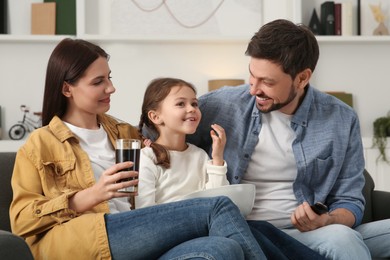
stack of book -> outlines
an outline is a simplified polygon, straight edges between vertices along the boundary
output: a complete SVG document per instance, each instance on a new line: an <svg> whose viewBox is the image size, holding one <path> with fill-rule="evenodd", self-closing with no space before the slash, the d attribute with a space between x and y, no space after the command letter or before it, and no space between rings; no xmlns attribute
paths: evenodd
<svg viewBox="0 0 390 260"><path fill-rule="evenodd" d="M46 34L51 35L55 34L60 35L76 35L76 0L44 0L44 3L33 3L31 10L31 34Z"/></svg>
<svg viewBox="0 0 390 260"><path fill-rule="evenodd" d="M309 26L313 32L317 35L335 35L350 36L354 34L353 30L354 26L354 18L353 5L351 1L345 1L341 3L336 2L332 1L325 1L321 5L320 19L318 16L315 10L314 10ZM359 13L360 7L360 1L358 1L358 5L357 9ZM359 23L358 25L358 33L359 35Z"/></svg>

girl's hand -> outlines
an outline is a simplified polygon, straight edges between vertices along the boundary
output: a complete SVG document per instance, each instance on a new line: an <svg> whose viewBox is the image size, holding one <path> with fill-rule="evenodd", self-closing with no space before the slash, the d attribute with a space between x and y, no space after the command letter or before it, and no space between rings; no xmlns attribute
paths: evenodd
<svg viewBox="0 0 390 260"><path fill-rule="evenodd" d="M150 147L152 143L152 140L150 139L145 139L143 142L146 147Z"/></svg>
<svg viewBox="0 0 390 260"><path fill-rule="evenodd" d="M213 141L212 146L212 157L213 165L218 165L222 166L224 163L223 155L226 142L226 137L225 132L223 128L217 124L212 124L211 126L212 130L210 132L211 137Z"/></svg>

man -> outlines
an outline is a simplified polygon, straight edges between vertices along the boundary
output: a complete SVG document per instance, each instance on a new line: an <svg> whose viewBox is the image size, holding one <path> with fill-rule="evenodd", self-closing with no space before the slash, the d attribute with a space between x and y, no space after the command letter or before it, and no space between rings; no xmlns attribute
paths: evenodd
<svg viewBox="0 0 390 260"><path fill-rule="evenodd" d="M224 88L204 95L198 100L203 117L197 132L188 140L210 152L211 140L208 133L213 122L224 127L227 137L227 142L224 155L228 165L228 177L231 184L240 183L254 183L256 187L256 199L254 209L248 217L248 223L255 228L259 220L266 220L329 259L370 259L370 252L373 257L390 257L390 220L375 222L359 226L364 212L364 198L362 194L364 183L364 158L358 117L352 108L332 96L322 93L310 86L309 82L319 57L319 48L315 37L309 29L285 20L275 20L263 26L252 38L245 53L250 56L249 71L250 76L249 85ZM310 206L316 203L324 204L329 211L324 214L316 214Z"/></svg>

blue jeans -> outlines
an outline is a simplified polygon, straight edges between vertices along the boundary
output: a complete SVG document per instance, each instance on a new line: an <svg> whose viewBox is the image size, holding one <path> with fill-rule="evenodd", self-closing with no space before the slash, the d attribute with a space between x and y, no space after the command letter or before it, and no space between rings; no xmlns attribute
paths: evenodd
<svg viewBox="0 0 390 260"><path fill-rule="evenodd" d="M248 223L255 237L259 243L264 253L268 259L274 259L281 260L285 259L296 260L310 260L315 259L317 260L326 259L318 253L302 243L290 236L285 233L266 221L262 221L248 220Z"/></svg>
<svg viewBox="0 0 390 260"><path fill-rule="evenodd" d="M284 229L285 232L330 259L360 259L365 260L377 257L390 258L390 219L372 222L360 225L354 229L341 225L336 224L327 226L308 232L301 232L296 229Z"/></svg>
<svg viewBox="0 0 390 260"><path fill-rule="evenodd" d="M161 260L174 260L195 259L226 260L224 259L245 260L244 254L242 250L240 245L234 240L227 238L223 237L211 236L203 237L190 240L179 245L170 250L158 259Z"/></svg>
<svg viewBox="0 0 390 260"><path fill-rule="evenodd" d="M192 258L215 259L234 259L243 252L245 259L267 259L237 207L229 198L223 196L212 198L200 198L158 205L120 213L105 215L107 233L111 252L113 259L156 259L160 257L167 260L166 256L174 258L181 255L192 254ZM204 249L205 244L212 241L216 237L222 237L236 242L230 242L223 257L219 255L218 244L215 245L216 256L210 256L214 252L209 249ZM242 250L237 250L237 246L229 246L233 244L238 244ZM211 238L200 240L195 239L208 236ZM208 247L214 247L210 243Z"/></svg>
<svg viewBox="0 0 390 260"><path fill-rule="evenodd" d="M390 258L390 219L386 219L384 220L376 221L363 224L359 225L354 229L362 235L364 242L368 248L373 258Z"/></svg>
<svg viewBox="0 0 390 260"><path fill-rule="evenodd" d="M361 234L352 228L339 224L334 224L326 226L307 232L301 232L295 228L291 229L283 229L283 231L300 241L327 258L337 260L369 260L371 257L368 249L364 242Z"/></svg>

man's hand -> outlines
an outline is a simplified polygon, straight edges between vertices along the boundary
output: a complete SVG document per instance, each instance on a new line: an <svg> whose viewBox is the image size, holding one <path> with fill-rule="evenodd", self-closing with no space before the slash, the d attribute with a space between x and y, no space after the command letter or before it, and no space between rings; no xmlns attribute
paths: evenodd
<svg viewBox="0 0 390 260"><path fill-rule="evenodd" d="M306 202L304 202L304 203L298 206L291 216L291 221L294 226L299 230L302 232L309 231L319 228L323 226L328 225L327 224L329 220L329 216L327 213L320 215L316 214L312 209L310 205Z"/></svg>
<svg viewBox="0 0 390 260"><path fill-rule="evenodd" d="M291 221L294 226L299 230L303 232L314 230L321 227L332 224L342 224L347 226L352 227L355 222L355 218L353 214L349 210L342 208L336 209L331 212L320 215L316 214L312 209L310 205L306 201L296 208L296 210L292 213L291 217Z"/></svg>

